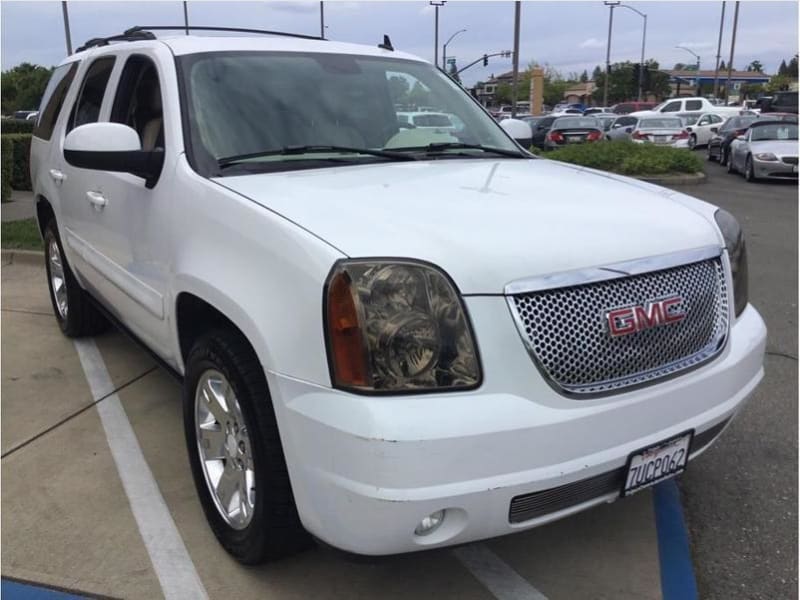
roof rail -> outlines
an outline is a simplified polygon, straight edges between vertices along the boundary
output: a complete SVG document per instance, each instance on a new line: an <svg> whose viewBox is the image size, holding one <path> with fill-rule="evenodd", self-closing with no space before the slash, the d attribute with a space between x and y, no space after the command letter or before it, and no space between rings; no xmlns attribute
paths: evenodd
<svg viewBox="0 0 800 600"><path fill-rule="evenodd" d="M175 30L216 31L263 34L314 40L326 40L323 37L303 34L269 30L229 27L180 25L176 26L157 25L155 26L135 26L125 31L124 35L129 35L141 33L148 33L152 31L167 30Z"/></svg>
<svg viewBox="0 0 800 600"><path fill-rule="evenodd" d="M77 48L75 52L80 52L89 48L108 45L110 42L119 41L128 41L151 40L156 39L154 34L144 30L138 30L134 31L133 29L126 31L122 34L106 37L93 38L84 43L81 47Z"/></svg>

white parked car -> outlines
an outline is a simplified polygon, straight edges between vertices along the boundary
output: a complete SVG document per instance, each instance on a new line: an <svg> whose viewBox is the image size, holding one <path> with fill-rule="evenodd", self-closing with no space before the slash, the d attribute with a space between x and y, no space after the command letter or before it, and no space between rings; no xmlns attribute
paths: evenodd
<svg viewBox="0 0 800 600"><path fill-rule="evenodd" d="M630 133L630 139L635 143L645 143L681 148L689 148L689 134L684 127L683 121L678 117L664 116L666 117L640 117Z"/></svg>
<svg viewBox="0 0 800 600"><path fill-rule="evenodd" d="M684 98L675 98L667 100L649 110L633 112L629 115L638 117L659 116L668 116L664 113L708 112L725 117L739 115L741 111L741 107L725 107L712 104L708 99L700 97L688 97Z"/></svg>
<svg viewBox="0 0 800 600"><path fill-rule="evenodd" d="M679 115L683 120L684 127L689 134L688 143L689 148L694 149L695 147L706 146L710 140L719 130L726 120L726 118L714 113L698 113L700 114Z"/></svg>
<svg viewBox="0 0 800 600"><path fill-rule="evenodd" d="M311 536L351 553L378 555L416 551L522 531L632 493L683 471L730 423L761 379L766 330L759 313L748 304L745 238L734 216L705 202L635 180L532 157L469 94L428 62L382 44L382 48L287 36L203 37L182 34L171 37L136 28L108 43L100 39L61 62L47 87L32 144L32 177L54 314L68 336L92 335L110 319L145 344L183 383L185 437L197 492L214 534L231 554L246 564L276 558L302 548ZM465 128L443 143L434 130L400 128L393 105L405 103L398 77L427 91L431 103L459 117ZM510 119L507 127L530 137L528 124Z"/></svg>

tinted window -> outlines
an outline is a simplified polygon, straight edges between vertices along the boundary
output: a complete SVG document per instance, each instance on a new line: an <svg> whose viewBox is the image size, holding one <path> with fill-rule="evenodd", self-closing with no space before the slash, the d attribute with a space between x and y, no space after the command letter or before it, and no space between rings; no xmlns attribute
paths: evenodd
<svg viewBox="0 0 800 600"><path fill-rule="evenodd" d="M102 57L92 63L85 76L78 99L73 107L67 131L84 124L97 122L106 88L115 61L115 57Z"/></svg>
<svg viewBox="0 0 800 600"><path fill-rule="evenodd" d="M614 108L614 112L619 113L626 113L633 112L633 106L630 104L619 104Z"/></svg>
<svg viewBox="0 0 800 600"><path fill-rule="evenodd" d="M701 100L690 100L686 101L686 110L701 110L703 105Z"/></svg>
<svg viewBox="0 0 800 600"><path fill-rule="evenodd" d="M42 98L38 120L33 132L35 136L46 140L50 139L65 98L77 70L78 62L73 62L61 66L55 69L49 81Z"/></svg>
<svg viewBox="0 0 800 600"><path fill-rule="evenodd" d="M637 118L633 117L624 117L617 119L616 124L618 124L622 126L628 126L635 125L637 121Z"/></svg>
<svg viewBox="0 0 800 600"><path fill-rule="evenodd" d="M139 134L143 150L151 150L157 147L164 147L162 103L158 74L154 63L148 58L134 54L128 59L121 74L111 114L111 121L125 124L133 128Z"/></svg>
<svg viewBox="0 0 800 600"><path fill-rule="evenodd" d="M661 110L661 112L676 112L680 110L681 106L681 101L671 102L666 104Z"/></svg>
<svg viewBox="0 0 800 600"><path fill-rule="evenodd" d="M557 119L554 126L561 129L570 128L597 128L598 124L596 118L576 118L569 117L565 118L561 118Z"/></svg>
<svg viewBox="0 0 800 600"><path fill-rule="evenodd" d="M751 141L776 140L798 140L798 125L789 123L781 124L772 124L751 127Z"/></svg>

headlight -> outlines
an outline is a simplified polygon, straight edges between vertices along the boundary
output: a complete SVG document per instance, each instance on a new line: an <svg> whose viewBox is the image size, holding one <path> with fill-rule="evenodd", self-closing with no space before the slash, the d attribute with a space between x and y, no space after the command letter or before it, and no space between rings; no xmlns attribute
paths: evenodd
<svg viewBox="0 0 800 600"><path fill-rule="evenodd" d="M748 302L748 273L745 240L741 227L733 215L720 208L715 214L715 219L724 238L729 257L733 283L735 313L737 317L744 309Z"/></svg>
<svg viewBox="0 0 800 600"><path fill-rule="evenodd" d="M779 159L772 153L760 153L754 155L757 160L764 161L776 161Z"/></svg>
<svg viewBox="0 0 800 600"><path fill-rule="evenodd" d="M333 267L326 286L324 311L328 354L333 386L367 392L410 392L473 388L480 383L480 368L473 335L460 297L453 284L443 272L426 264L401 260L365 260L342 260Z"/></svg>

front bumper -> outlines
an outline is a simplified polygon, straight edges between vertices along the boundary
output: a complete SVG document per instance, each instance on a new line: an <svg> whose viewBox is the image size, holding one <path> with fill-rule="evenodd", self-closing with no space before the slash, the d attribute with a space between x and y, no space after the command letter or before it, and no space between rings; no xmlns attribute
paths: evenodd
<svg viewBox="0 0 800 600"><path fill-rule="evenodd" d="M798 179L798 165L785 163L781 160L773 161L761 161L753 157L753 168L755 176L759 178L794 179Z"/></svg>
<svg viewBox="0 0 800 600"><path fill-rule="evenodd" d="M295 499L303 525L324 542L346 551L366 555L393 554L473 541L534 527L617 497L618 490L601 489L596 497L573 497L573 502L555 506L553 511L521 522L510 522L510 504L514 497L557 488L620 470L631 452L693 428L697 437L733 417L762 377L766 330L760 315L749 305L732 326L726 348L711 362L684 375L634 391L594 400L570 400L558 394L543 381L526 353L502 297L468 297L467 303L481 347L485 379L480 389L471 392L387 397L361 396L327 388L268 372ZM440 509L448 509L443 524L428 536L413 533L421 519ZM508 340L516 340L520 347L512 350ZM694 445L692 459L704 449Z"/></svg>

